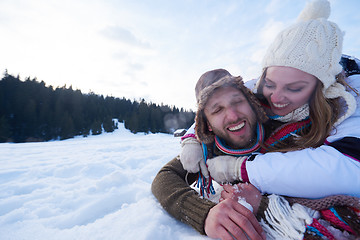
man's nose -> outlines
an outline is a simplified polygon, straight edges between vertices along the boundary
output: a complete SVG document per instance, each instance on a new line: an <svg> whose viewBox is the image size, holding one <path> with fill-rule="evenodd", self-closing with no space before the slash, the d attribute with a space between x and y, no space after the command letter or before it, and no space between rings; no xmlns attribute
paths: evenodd
<svg viewBox="0 0 360 240"><path fill-rule="evenodd" d="M229 107L231 108L228 108L226 112L226 116L228 121L237 120L238 116L238 114L235 108L233 107Z"/></svg>

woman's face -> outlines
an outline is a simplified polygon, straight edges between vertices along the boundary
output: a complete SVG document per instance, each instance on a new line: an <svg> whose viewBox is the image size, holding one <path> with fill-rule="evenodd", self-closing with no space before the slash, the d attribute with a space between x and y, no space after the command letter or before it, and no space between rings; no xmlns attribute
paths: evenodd
<svg viewBox="0 0 360 240"><path fill-rule="evenodd" d="M300 107L306 103L308 103L316 87L317 81L318 81L316 77L310 74L297 69L290 67L278 66L268 67L264 81L263 90L263 95L268 101L270 105L272 112L277 115L283 116L287 114Z"/></svg>

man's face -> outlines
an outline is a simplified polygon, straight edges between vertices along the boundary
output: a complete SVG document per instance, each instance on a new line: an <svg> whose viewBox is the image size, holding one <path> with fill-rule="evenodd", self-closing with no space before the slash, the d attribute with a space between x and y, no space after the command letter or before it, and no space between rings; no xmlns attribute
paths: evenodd
<svg viewBox="0 0 360 240"><path fill-rule="evenodd" d="M214 134L223 139L227 144L229 146L235 149L247 148L249 145L253 145L253 140L255 139L256 117L247 99L241 91L232 87L225 87L216 90L206 103L204 110L205 115L208 121L209 129L214 132Z"/></svg>

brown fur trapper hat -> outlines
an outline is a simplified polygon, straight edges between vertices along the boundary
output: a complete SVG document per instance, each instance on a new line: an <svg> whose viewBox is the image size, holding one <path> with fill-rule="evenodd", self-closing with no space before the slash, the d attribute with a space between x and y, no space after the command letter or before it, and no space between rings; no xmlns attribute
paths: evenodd
<svg viewBox="0 0 360 240"><path fill-rule="evenodd" d="M206 144L213 143L215 134L209 130L206 117L204 113L204 108L208 100L217 89L224 87L233 87L240 90L246 97L250 105L255 113L257 117L257 121L261 123L265 122L268 119L265 113L258 100L254 95L249 89L245 87L241 76L236 77L232 76L227 70L221 69L216 69L205 73L201 76L196 85L195 90L198 108L195 120L196 123L195 128L195 132L198 140Z"/></svg>

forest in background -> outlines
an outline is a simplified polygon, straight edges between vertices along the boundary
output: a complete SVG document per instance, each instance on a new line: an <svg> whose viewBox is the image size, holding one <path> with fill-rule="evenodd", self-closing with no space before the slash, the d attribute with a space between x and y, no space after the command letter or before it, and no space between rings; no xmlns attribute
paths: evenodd
<svg viewBox="0 0 360 240"><path fill-rule="evenodd" d="M172 106L160 104L148 103L143 99L139 101L100 95L94 93L84 94L79 90L74 90L70 87L63 86L55 89L51 86L46 86L45 82L34 79L26 78L24 82L18 77L12 76L5 71L3 78L0 81L0 142L13 142L17 143L38 141L61 140L70 138L81 135L85 137L89 135L96 135L105 132L113 132L117 127L113 119L117 119L121 122L124 122L125 127L134 133L140 132L151 133L172 133L179 128L188 128L194 122L195 112L189 111Z"/></svg>

